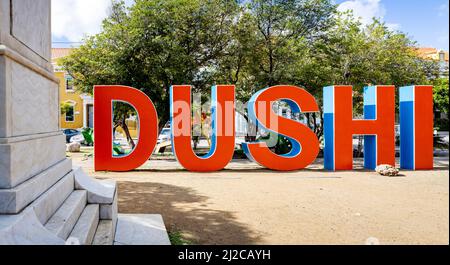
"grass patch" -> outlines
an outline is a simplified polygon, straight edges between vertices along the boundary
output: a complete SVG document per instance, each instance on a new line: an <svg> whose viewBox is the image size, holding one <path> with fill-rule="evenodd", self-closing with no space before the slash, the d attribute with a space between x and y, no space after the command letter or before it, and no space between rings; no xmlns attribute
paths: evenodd
<svg viewBox="0 0 450 265"><path fill-rule="evenodd" d="M194 244L190 241L184 238L183 237L182 232L178 231L168 231L169 239L172 245L191 245Z"/></svg>

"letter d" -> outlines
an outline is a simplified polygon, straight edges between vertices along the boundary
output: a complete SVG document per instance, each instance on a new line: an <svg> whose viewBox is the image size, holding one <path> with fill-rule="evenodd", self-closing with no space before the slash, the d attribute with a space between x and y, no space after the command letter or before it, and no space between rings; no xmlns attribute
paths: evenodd
<svg viewBox="0 0 450 265"><path fill-rule="evenodd" d="M94 86L94 136L95 140L94 149L95 171L129 171L137 168L146 162L150 156L157 142L158 128L158 119L156 110L152 102L148 96L135 88L123 86L112 86ZM124 157L113 157L113 121L112 119L113 101L119 101L128 103L135 108L140 121L139 140L132 152L128 155Z"/></svg>

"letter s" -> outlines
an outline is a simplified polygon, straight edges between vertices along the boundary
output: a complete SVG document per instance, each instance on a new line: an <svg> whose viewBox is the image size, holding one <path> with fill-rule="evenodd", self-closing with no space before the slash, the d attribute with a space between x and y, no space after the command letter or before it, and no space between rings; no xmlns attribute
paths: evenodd
<svg viewBox="0 0 450 265"><path fill-rule="evenodd" d="M261 142L249 143L243 143L243 148L246 155L252 160L272 170L287 171L303 169L313 162L317 157L319 150L319 142L315 134L305 125L299 122L279 116L273 110L273 103L276 101L283 101L287 103L291 106L292 112L317 112L319 109L314 97L305 90L301 88L293 86L275 86L259 91L253 96L248 104L248 110L249 118L252 122L269 131L285 136L291 143L292 149L286 154L278 155L270 151L266 143Z"/></svg>

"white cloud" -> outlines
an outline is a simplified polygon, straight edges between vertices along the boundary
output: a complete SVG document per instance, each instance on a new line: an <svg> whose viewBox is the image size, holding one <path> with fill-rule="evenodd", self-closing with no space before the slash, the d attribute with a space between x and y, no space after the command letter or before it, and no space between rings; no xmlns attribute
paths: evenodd
<svg viewBox="0 0 450 265"><path fill-rule="evenodd" d="M95 34L101 31L101 23L103 19L107 17L111 1L112 0L52 0L52 35L57 38L67 38L69 41L78 42L82 40L83 36Z"/></svg>
<svg viewBox="0 0 450 265"><path fill-rule="evenodd" d="M394 31L397 31L401 29L401 25L397 23L386 23L386 26L390 29Z"/></svg>
<svg viewBox="0 0 450 265"><path fill-rule="evenodd" d="M445 3L441 5L438 8L438 16L442 17L443 16L448 16L449 14L449 4L447 3Z"/></svg>
<svg viewBox="0 0 450 265"><path fill-rule="evenodd" d="M383 21L386 14L386 10L384 6L381 2L381 0L349 0L342 3L338 6L338 10L342 12L349 10L353 10L353 14L360 19L361 23L365 24L370 24L374 17L382 20ZM400 24L390 23L386 23L386 26L392 29L392 30L396 30L400 29Z"/></svg>
<svg viewBox="0 0 450 265"><path fill-rule="evenodd" d="M367 24L371 23L373 17L379 17L383 18L386 12L386 11L380 0L350 0L346 1L339 5L338 10L341 11L353 10L354 16L361 18L362 23Z"/></svg>

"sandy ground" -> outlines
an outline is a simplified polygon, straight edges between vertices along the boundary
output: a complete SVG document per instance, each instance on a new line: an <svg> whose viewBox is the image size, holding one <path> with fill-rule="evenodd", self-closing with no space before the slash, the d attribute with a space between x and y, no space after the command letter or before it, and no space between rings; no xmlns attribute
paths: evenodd
<svg viewBox="0 0 450 265"><path fill-rule="evenodd" d="M233 161L224 171L205 174L184 172L176 161L150 161L141 169L129 173L93 172L93 157L83 157L83 154L71 154L75 164L80 165L90 174L98 178L109 178L117 180L119 184L119 213L161 213L168 229L181 231L185 238L197 244L365 244L368 238L376 238L382 244L449 244L449 181L448 158L439 159L436 163L437 169L433 171L402 172L401 176L392 178L380 176L375 173L362 170L347 172L324 172L320 160L306 170L288 173L279 173L266 170L252 163L244 161Z"/></svg>

